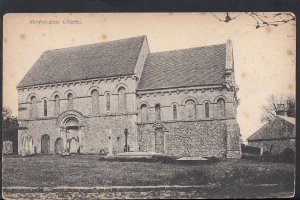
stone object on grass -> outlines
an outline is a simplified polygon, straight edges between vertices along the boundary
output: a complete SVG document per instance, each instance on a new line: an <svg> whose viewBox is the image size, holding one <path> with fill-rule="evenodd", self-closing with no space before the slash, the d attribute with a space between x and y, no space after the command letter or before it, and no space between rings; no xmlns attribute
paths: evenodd
<svg viewBox="0 0 300 200"><path fill-rule="evenodd" d="M3 154L12 154L13 152L12 141L3 141Z"/></svg>
<svg viewBox="0 0 300 200"><path fill-rule="evenodd" d="M22 151L21 155L24 156L29 156L34 154L33 138L32 136L27 133L25 133L24 135L23 133L22 140Z"/></svg>
<svg viewBox="0 0 300 200"><path fill-rule="evenodd" d="M176 160L180 161L207 161L208 159L201 157L182 157Z"/></svg>

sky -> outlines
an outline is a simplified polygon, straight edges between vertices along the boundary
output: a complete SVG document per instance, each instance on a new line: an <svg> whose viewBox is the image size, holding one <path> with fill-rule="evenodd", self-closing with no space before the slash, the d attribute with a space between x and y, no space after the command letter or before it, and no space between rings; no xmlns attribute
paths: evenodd
<svg viewBox="0 0 300 200"><path fill-rule="evenodd" d="M224 18L226 13L93 13L77 14L73 13L53 14L8 14L4 16L3 25L3 106L11 108L13 116L17 116L18 107L16 86L43 52L49 50L109 41L142 35L146 34L151 52L155 52L196 47L225 43L227 39L232 39L234 58L236 83L239 87L238 96L240 103L237 110L237 119L240 126L243 141L263 125L260 120L262 112L261 106L266 104L267 97L272 94L278 95L285 94L295 94L296 28L290 24L284 24L276 27L271 26L255 29L256 23L249 15L242 13L231 13L231 16L239 16L228 23L220 21L215 17ZM271 16L273 13L265 13Z"/></svg>

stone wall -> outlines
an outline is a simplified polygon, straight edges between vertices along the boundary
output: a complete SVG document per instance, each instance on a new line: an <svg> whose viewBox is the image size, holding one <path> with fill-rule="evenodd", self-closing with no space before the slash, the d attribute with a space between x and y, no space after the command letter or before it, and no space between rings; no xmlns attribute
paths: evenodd
<svg viewBox="0 0 300 200"><path fill-rule="evenodd" d="M166 154L178 156L205 156L226 157L226 153L227 145L226 140L227 136L226 127L226 120L206 120L204 121L190 121L167 122L163 122L163 131L165 140L163 144L164 144L164 153ZM140 150L146 152L155 150L154 142L156 133L153 123L148 123L146 124L138 124L139 138L139 142Z"/></svg>
<svg viewBox="0 0 300 200"><path fill-rule="evenodd" d="M36 153L41 153L41 137L45 134L46 134L50 136L50 152L54 152L54 145L55 141L59 136L60 138L60 131L56 124L56 119L50 119L46 120L37 120L23 121L22 123L22 127L26 127L27 128L23 130L19 130L18 139L18 150L20 155L22 152L22 136L27 133L33 137L33 145L36 149Z"/></svg>
<svg viewBox="0 0 300 200"><path fill-rule="evenodd" d="M79 128L79 137L78 135L79 145L83 146L83 152L99 153L101 149L108 149L109 141L109 136L114 148L119 152L124 148L124 131L126 127L129 132L128 142L132 151L138 149L136 135L136 96L135 92L136 88L136 78L133 76L118 77L98 80L81 81L70 83L58 84L53 86L37 87L31 87L27 89L18 89L19 100L19 112L18 119L23 129L19 131L19 142L18 146L21 147L22 145L21 139L23 134L27 133L33 137L33 145L36 149L36 153L41 153L41 139L42 135L46 134L50 136L50 153L54 153L54 146L55 142L58 138L62 138L65 148L67 148L67 142L70 138L66 135L66 130L61 129L61 124L57 124L57 121L62 114L68 111L74 111L79 113L85 119L86 123L84 126ZM126 91L126 111L121 113L118 108L118 89L123 86ZM95 89L99 90L99 103L100 113L92 113L92 101L91 92ZM33 94L37 99L37 117L34 119L30 117L29 107L30 109L30 98ZM60 98L60 110L59 115L55 115L54 108L55 101L53 97L58 94ZM68 108L67 103L67 94L72 93L74 97L73 104L73 109ZM110 110L107 110L106 103L106 94L110 93ZM43 101L47 99L47 116L44 116L44 108ZM22 148L19 148L19 154ZM71 133L68 134L71 138Z"/></svg>
<svg viewBox="0 0 300 200"><path fill-rule="evenodd" d="M126 89L127 112L131 112L131 113L136 111L136 96L135 92L136 86L136 79L133 77L117 77L98 81L79 82L79 81L68 84L66 83L55 86L36 87L32 87L28 89L18 89L18 101L19 107L18 118L19 120L26 119L30 119L29 110L30 102L30 98L33 94L37 99L37 119L45 119L53 117L57 117L54 111L54 99L55 95L59 95L60 99L60 113L61 113L67 110L67 94L72 93L74 97L73 103L75 111L77 110L85 115L92 115L92 102L91 91L96 88L99 92L99 102L100 114L104 114L119 113L118 108L118 88L122 86ZM106 100L105 96L106 92L110 94L110 109L108 112L106 109ZM44 114L44 109L43 100L47 99L48 114L45 118Z"/></svg>
<svg viewBox="0 0 300 200"><path fill-rule="evenodd" d="M80 127L79 131L81 135L81 141L80 145L83 147L82 152L85 153L99 153L100 149L104 149L108 152L109 145L110 139L112 146L116 152L122 152L125 144L125 137L124 132L127 128L129 133L128 138L128 144L131 150L135 151L138 150L137 141L137 133L135 121L136 121L136 114L124 114L122 115L110 115L91 117L85 117L85 122L84 126ZM27 133L33 137L33 145L36 149L36 153L41 153L41 139L44 134L49 135L50 139L50 153L54 153L55 142L58 138L62 138L64 142L64 147L67 148L66 140L71 138L70 133L67 139L66 137L65 130L62 129L60 124L57 124L57 119L53 118L54 119L34 120L28 120L22 122L22 126L27 128L19 131L19 154L23 153L22 152L22 136ZM75 138L78 136L74 134Z"/></svg>
<svg viewBox="0 0 300 200"><path fill-rule="evenodd" d="M157 93L145 93L137 92L137 110L139 114L138 122L142 122L141 115L141 105L146 104L148 111L148 121L153 122L156 120L155 115L155 105L160 103L161 109L161 120L173 120L173 111L172 106L175 104L177 107L177 120L188 120L186 111L186 107L185 102L190 99L196 102L196 120L215 119L223 119L236 118L236 109L234 96L232 91L229 91L224 88L209 89L187 89L184 91L169 91L165 90L157 91ZM217 105L217 100L222 97L225 101L225 116L219 116ZM207 101L209 104L209 118L206 118L205 113L205 104Z"/></svg>
<svg viewBox="0 0 300 200"><path fill-rule="evenodd" d="M111 141L112 147L118 153L122 152L125 144L125 136L124 132L126 128L129 134L128 135L128 141L127 141L131 151L138 151L137 142L137 132L135 123L136 115L116 115L114 116L110 116L96 117L86 118L87 125L84 129L84 142L87 152L94 152L99 153L100 149L105 149L108 153L109 145Z"/></svg>
<svg viewBox="0 0 300 200"><path fill-rule="evenodd" d="M238 123L237 124L236 120L230 119L232 120L226 120L226 124L227 142L227 153L226 157L229 158L240 158L241 156L241 140L240 135L241 137L240 130Z"/></svg>

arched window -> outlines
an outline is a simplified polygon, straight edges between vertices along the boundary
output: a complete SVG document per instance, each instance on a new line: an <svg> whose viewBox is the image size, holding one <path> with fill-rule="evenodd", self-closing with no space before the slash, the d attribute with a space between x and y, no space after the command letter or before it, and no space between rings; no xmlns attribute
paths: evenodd
<svg viewBox="0 0 300 200"><path fill-rule="evenodd" d="M68 108L69 110L73 109L73 94L71 93L69 93L67 97L68 97Z"/></svg>
<svg viewBox="0 0 300 200"><path fill-rule="evenodd" d="M161 120L161 108L160 104L156 104L155 107L155 112L156 118L154 119L158 120Z"/></svg>
<svg viewBox="0 0 300 200"><path fill-rule="evenodd" d="M186 107L187 119L190 120L195 120L196 118L196 111L195 102L192 100L187 100L186 103Z"/></svg>
<svg viewBox="0 0 300 200"><path fill-rule="evenodd" d="M173 108L173 120L176 120L177 118L177 107L174 103Z"/></svg>
<svg viewBox="0 0 300 200"><path fill-rule="evenodd" d="M54 112L56 116L59 115L60 109L60 99L59 95L55 95L54 100Z"/></svg>
<svg viewBox="0 0 300 200"><path fill-rule="evenodd" d="M43 104L44 102L44 115L46 118L47 114L47 100L45 98Z"/></svg>
<svg viewBox="0 0 300 200"><path fill-rule="evenodd" d="M110 94L108 93L106 93L106 110L109 111L110 111Z"/></svg>
<svg viewBox="0 0 300 200"><path fill-rule="evenodd" d="M141 107L141 121L144 122L148 121L148 109L146 104L142 104Z"/></svg>
<svg viewBox="0 0 300 200"><path fill-rule="evenodd" d="M209 118L209 104L207 101L205 104L205 118Z"/></svg>
<svg viewBox="0 0 300 200"><path fill-rule="evenodd" d="M218 98L217 104L219 116L224 117L225 117L225 103L224 99L220 98L219 100Z"/></svg>
<svg viewBox="0 0 300 200"><path fill-rule="evenodd" d="M92 90L91 94L92 98L92 114L99 114L99 91L97 90Z"/></svg>
<svg viewBox="0 0 300 200"><path fill-rule="evenodd" d="M35 96L32 96L30 100L30 117L32 118L36 118L37 116L37 100Z"/></svg>
<svg viewBox="0 0 300 200"><path fill-rule="evenodd" d="M118 108L119 112L126 112L126 91L124 87L120 87L118 91Z"/></svg>

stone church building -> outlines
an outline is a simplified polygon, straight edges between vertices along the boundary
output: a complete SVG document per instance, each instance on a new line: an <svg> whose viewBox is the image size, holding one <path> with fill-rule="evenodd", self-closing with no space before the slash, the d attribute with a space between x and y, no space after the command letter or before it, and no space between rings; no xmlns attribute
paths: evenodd
<svg viewBox="0 0 300 200"><path fill-rule="evenodd" d="M227 157L240 157L240 133L236 118L236 110L238 103L236 93L238 89L235 83L233 53L232 44L230 40L223 44L153 53L150 53L146 35L132 38L75 47L45 51L34 64L17 86L19 110L18 118L20 126L19 135L19 153L29 152L47 154L68 152L73 153L91 153L108 152L111 147L114 153L120 153L126 151L153 152L179 156L204 156Z"/></svg>

